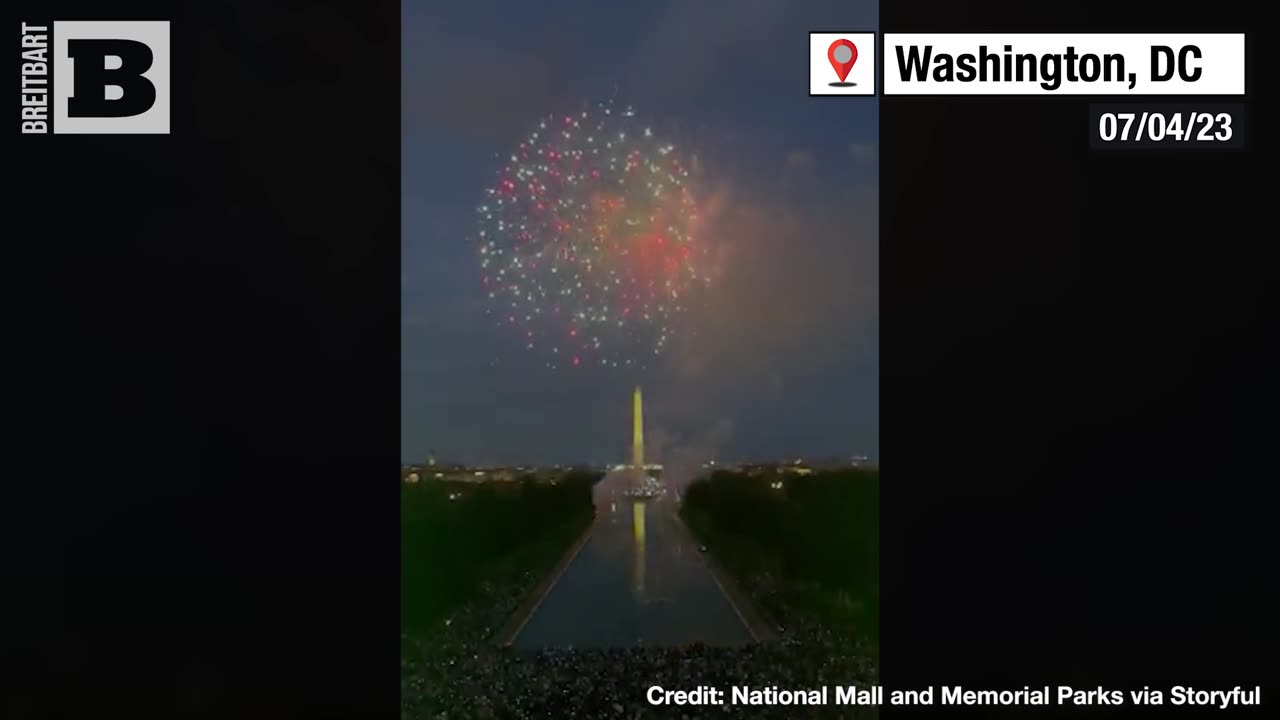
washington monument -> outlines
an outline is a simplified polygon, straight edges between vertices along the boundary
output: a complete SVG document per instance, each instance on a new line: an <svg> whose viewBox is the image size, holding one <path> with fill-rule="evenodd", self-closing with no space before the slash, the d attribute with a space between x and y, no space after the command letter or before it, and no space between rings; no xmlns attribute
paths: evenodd
<svg viewBox="0 0 1280 720"><path fill-rule="evenodd" d="M644 456L642 395L638 385L633 392L633 428L632 451L632 466L637 469L643 470L645 465Z"/></svg>

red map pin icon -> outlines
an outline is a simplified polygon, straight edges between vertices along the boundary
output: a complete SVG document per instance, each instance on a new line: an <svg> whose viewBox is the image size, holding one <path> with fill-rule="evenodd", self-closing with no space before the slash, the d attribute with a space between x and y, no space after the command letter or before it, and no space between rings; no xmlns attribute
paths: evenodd
<svg viewBox="0 0 1280 720"><path fill-rule="evenodd" d="M838 39L831 44L828 50L828 59L835 70L841 82L844 82L857 59L858 53L856 46L850 41L843 39Z"/></svg>

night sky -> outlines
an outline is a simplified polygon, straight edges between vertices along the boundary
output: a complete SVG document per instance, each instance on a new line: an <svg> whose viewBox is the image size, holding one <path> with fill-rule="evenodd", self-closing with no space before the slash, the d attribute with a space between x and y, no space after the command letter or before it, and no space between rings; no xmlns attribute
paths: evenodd
<svg viewBox="0 0 1280 720"><path fill-rule="evenodd" d="M449 4L405 0L403 29L402 454L406 462L420 462L433 450L439 460L472 463L611 463L624 461L630 440L630 393L638 382L645 390L649 457L673 467L706 461L878 454L878 132L876 98L808 98L808 31L876 30L876 3L763 1L634 3L469 1ZM484 316L488 296L480 285L476 208L511 150L548 114L611 98L653 119L655 129L695 162L712 285L682 318L681 334L648 370L576 367L548 370L512 333Z"/></svg>

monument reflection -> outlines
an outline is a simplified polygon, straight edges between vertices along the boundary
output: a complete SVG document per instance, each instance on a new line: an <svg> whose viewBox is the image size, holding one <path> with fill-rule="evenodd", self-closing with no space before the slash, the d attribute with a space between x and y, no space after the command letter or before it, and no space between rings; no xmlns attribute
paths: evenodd
<svg viewBox="0 0 1280 720"><path fill-rule="evenodd" d="M636 502L633 506L632 538L633 570L633 591L643 602L645 595L646 546L645 541L645 526L646 504L642 502Z"/></svg>

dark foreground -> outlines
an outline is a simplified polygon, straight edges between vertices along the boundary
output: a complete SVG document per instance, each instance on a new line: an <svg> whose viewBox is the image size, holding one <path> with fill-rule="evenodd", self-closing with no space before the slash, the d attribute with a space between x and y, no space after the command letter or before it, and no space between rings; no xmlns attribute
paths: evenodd
<svg viewBox="0 0 1280 720"><path fill-rule="evenodd" d="M692 689L700 685L716 686L728 694L733 685L807 689L830 685L874 685L874 664L857 647L806 643L794 645L751 645L739 647L633 648L526 651L482 649L427 668L409 679L403 691L404 718L701 718L873 718L875 709L841 706L651 706L646 700L646 692L654 685L670 689Z"/></svg>
<svg viewBox="0 0 1280 720"><path fill-rule="evenodd" d="M600 509L590 537L516 637L513 645L519 649L562 648L625 648L631 646L675 647L701 643L716 646L744 645L752 641L751 633L708 569L705 561L668 504L625 500Z"/></svg>
<svg viewBox="0 0 1280 720"><path fill-rule="evenodd" d="M803 601L815 594L770 563L744 563L735 551L750 547L775 561L779 553L768 542L740 545L717 529L742 532L768 520L775 512L797 510L814 504L803 484L776 493L763 478L767 492L758 503L738 503L732 496L714 499L743 514L729 513L751 527L734 528L713 512L697 516L718 532L711 553L731 559L737 586L759 613L755 620L776 630L777 643L742 642L748 631L701 562L705 559L674 519L648 503L643 522L644 555L626 549L639 546L636 517L630 506L596 503L597 532L592 556L582 550L516 635L516 648L501 644L511 619L546 577L518 558L491 567L475 595L421 632L405 634L402 662L402 717L407 718L779 718L874 717L876 709L844 706L651 706L645 696L652 686L679 690L710 684L728 693L735 686L811 689L826 686L869 686L878 683L875 645L832 614ZM857 546L831 534L822 519L804 511L796 519L828 536L829 546L847 552ZM699 621L688 623L666 609L681 599ZM694 644L682 647L658 647L680 639ZM602 633L606 640L592 640L589 633ZM621 647L597 647L615 640ZM752 484L729 483L726 487L748 487ZM821 495L821 506L833 500Z"/></svg>

